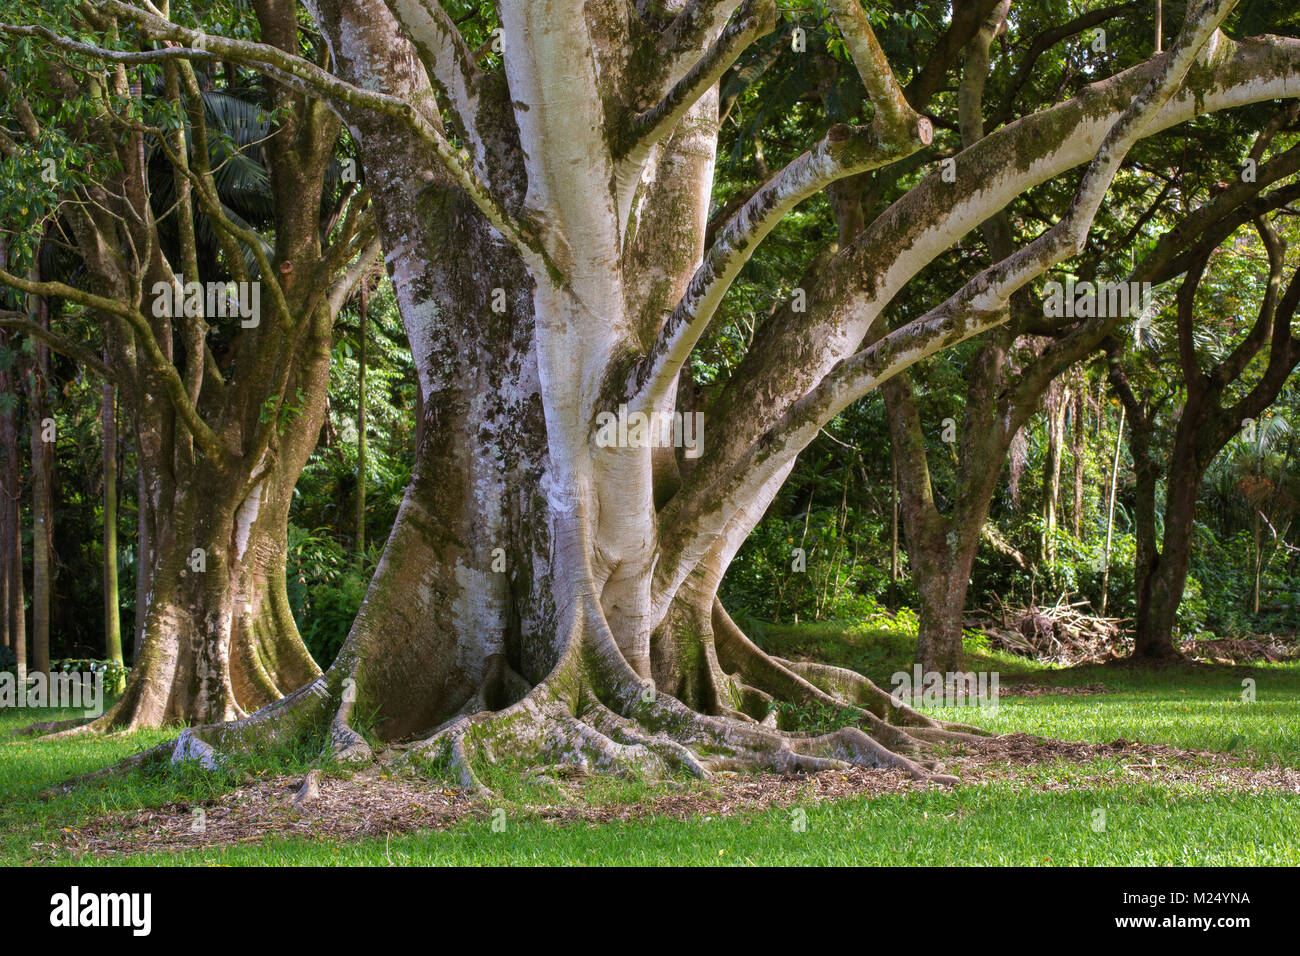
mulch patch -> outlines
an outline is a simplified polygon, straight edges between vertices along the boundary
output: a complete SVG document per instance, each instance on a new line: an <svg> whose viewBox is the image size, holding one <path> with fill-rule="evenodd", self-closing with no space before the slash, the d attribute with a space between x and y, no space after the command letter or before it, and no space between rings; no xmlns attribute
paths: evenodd
<svg viewBox="0 0 1300 956"><path fill-rule="evenodd" d="M1097 683L1075 686L1063 686L1027 683L1020 683L1000 690L1000 696L1015 697L1062 696L1083 696L1110 693L1109 689L1103 684Z"/></svg>
<svg viewBox="0 0 1300 956"><path fill-rule="evenodd" d="M349 776L316 776L310 800L294 802L305 781L300 775L260 778L205 804L173 804L151 809L106 815L80 827L65 830L62 843L33 845L41 855L53 858L212 848L260 842L275 837L331 838L351 841L423 830L442 830L468 819L485 819L494 806L459 789L442 787L415 775L372 766ZM718 773L709 781L671 783L669 791L637 804L582 802L582 776L556 780L557 804L512 808L511 816L529 816L562 825L599 825L629 822L653 816L675 819L708 818L822 801L922 791L938 785L912 779L900 770L849 769L804 775ZM1252 768L1236 756L1135 743L1121 739L1109 744L1070 743L1018 733L989 738L943 755L941 770L961 777L964 786L1023 777L1028 769L1053 760L1081 764L1106 757L1121 763L1118 777L1245 793L1300 792L1300 770L1282 767ZM1035 788L1057 790L1116 783L1117 770L1076 778L1034 782Z"/></svg>

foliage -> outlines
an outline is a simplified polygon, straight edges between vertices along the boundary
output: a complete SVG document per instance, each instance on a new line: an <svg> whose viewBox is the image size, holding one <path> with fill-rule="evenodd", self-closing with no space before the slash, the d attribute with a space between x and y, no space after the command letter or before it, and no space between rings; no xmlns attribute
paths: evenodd
<svg viewBox="0 0 1300 956"><path fill-rule="evenodd" d="M305 644L315 660L323 669L332 663L344 641L360 606L378 558L378 548L372 548L359 562L333 536L322 530L309 532L291 523L289 529L287 586L290 604Z"/></svg>

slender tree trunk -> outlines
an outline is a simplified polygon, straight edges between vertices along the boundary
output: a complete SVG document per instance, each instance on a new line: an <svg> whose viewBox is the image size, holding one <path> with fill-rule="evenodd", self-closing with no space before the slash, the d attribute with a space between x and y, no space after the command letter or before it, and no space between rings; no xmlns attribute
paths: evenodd
<svg viewBox="0 0 1300 956"><path fill-rule="evenodd" d="M136 503L137 507L137 536L135 558L135 601L134 632L132 648L132 662L138 660L142 652L145 629L145 614L148 601L148 583L152 573L152 553L150 529L151 521L144 469L139 467L139 459L137 455Z"/></svg>
<svg viewBox="0 0 1300 956"><path fill-rule="evenodd" d="M0 646L13 649L13 642L10 630L9 605L9 596L11 572L10 562L12 554L8 544L10 537L9 525L10 517L4 490L7 486L4 478L5 464L0 460ZM4 426L0 426L1 434Z"/></svg>
<svg viewBox="0 0 1300 956"><path fill-rule="evenodd" d="M1259 512L1256 507L1253 514L1252 531L1253 553L1253 569L1254 573L1253 586L1252 613L1257 616L1260 612L1262 564L1261 525Z"/></svg>
<svg viewBox="0 0 1300 956"><path fill-rule="evenodd" d="M898 468L896 456L891 443L891 466L892 472L891 495L891 541L890 564L890 601L891 607L896 607L897 597L897 586L899 575L899 510L900 506Z"/></svg>
<svg viewBox="0 0 1300 956"><path fill-rule="evenodd" d="M5 514L3 550L7 576L7 627L10 645L15 652L17 676L20 684L26 679L28 662L27 653L21 519L21 485L19 431L17 424L19 389L17 366L0 372L0 393L12 398L12 407L0 416L0 447L4 455L0 504ZM7 342L12 337L5 331L3 341Z"/></svg>
<svg viewBox="0 0 1300 956"><path fill-rule="evenodd" d="M357 415L358 449L356 505L356 527L355 546L359 560L364 561L366 534L367 435L366 428L366 402L368 291L368 279L363 279L360 290L358 403Z"/></svg>
<svg viewBox="0 0 1300 956"><path fill-rule="evenodd" d="M33 544L32 549L33 577L32 602L32 671L48 674L50 668L50 627L52 526L53 522L51 489L56 436L48 398L49 348L37 341L29 383L29 415L31 423L32 501ZM43 327L48 325L48 304L44 297L33 296L33 321ZM40 281L38 270L32 269L32 281Z"/></svg>
<svg viewBox="0 0 1300 956"><path fill-rule="evenodd" d="M1055 539L1059 507L1061 470L1063 457L1065 418L1069 400L1068 389L1054 384L1048 391L1045 411L1047 438L1047 452L1044 468L1041 507L1043 526L1040 553L1043 562L1050 568L1054 566L1056 554Z"/></svg>
<svg viewBox="0 0 1300 956"><path fill-rule="evenodd" d="M1113 536L1115 503L1120 455L1122 446L1125 416L1125 410L1122 406L1118 429L1107 497L1108 503L1106 534L1103 556L1103 574L1100 605L1100 614L1104 616L1107 610L1111 551Z"/></svg>
<svg viewBox="0 0 1300 956"><path fill-rule="evenodd" d="M101 412L103 455L103 593L105 657L119 665L124 664L121 632L117 550L118 490L116 407L116 390L112 384L106 383L102 386ZM122 690L120 685L113 690Z"/></svg>
<svg viewBox="0 0 1300 956"><path fill-rule="evenodd" d="M1086 460L1085 454L1086 442L1084 423L1084 411L1087 400L1085 390L1076 387L1072 413L1072 444L1071 449L1073 484L1073 492L1071 518L1073 535L1077 541L1082 539L1085 494Z"/></svg>
<svg viewBox="0 0 1300 956"><path fill-rule="evenodd" d="M24 586L20 496L21 489L15 460L17 456L17 443L16 438L6 442L10 455L10 462L4 495L6 508L9 514L6 530L9 537L6 548L10 571L8 600L9 630L16 659L16 672L20 683L25 681L28 671L28 660L26 632L26 614ZM5 416L10 434L17 433L10 417Z"/></svg>

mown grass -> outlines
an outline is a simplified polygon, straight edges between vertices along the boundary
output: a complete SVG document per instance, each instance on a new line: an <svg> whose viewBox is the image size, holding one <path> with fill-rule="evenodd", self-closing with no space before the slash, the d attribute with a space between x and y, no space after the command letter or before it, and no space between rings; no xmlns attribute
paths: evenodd
<svg viewBox="0 0 1300 956"><path fill-rule="evenodd" d="M308 769L321 750L304 747L246 757L226 772L213 773L192 765L163 766L105 778L45 800L41 792L73 777L93 773L177 736L179 728L152 730L120 735L74 737L43 741L14 734L31 723L76 718L81 712L52 709L0 710L0 864L26 862L32 855L32 843L59 843L62 832L100 815L163 806L174 802L199 803L215 798L251 775Z"/></svg>
<svg viewBox="0 0 1300 956"><path fill-rule="evenodd" d="M561 826L507 812L504 828L494 829L490 819L463 823L448 831L407 834L384 840L289 839L206 851L140 854L121 861L131 865L720 865L1293 865L1300 864L1300 849L1293 837L1300 822L1300 797L1278 794L1259 796L1188 793L1157 785L1118 782L1110 786L1049 793L1024 784L1001 783L943 791L853 799L716 818L672 819L656 818L630 823ZM1105 771L1101 763L1086 768Z"/></svg>
<svg viewBox="0 0 1300 956"><path fill-rule="evenodd" d="M265 865L620 864L1048 864L1052 865L1205 864L1300 865L1300 795L1276 792L1249 795L1199 791L1158 780L1138 780L1110 760L1083 764L1048 763L1010 779L940 791L806 804L801 819L788 809L680 821L661 817L626 823L558 825L529 817L526 806L560 797L554 785L506 768L484 769L506 815L504 829L493 829L491 817L466 821L447 831L406 834L378 840L286 839L208 850L76 860L81 863ZM1066 739L1107 742L1120 737L1193 749L1232 750L1255 764L1300 765L1300 664L1244 668L1179 667L1151 673L1111 667L1056 670L973 648L966 669L998 671L1003 695L997 713L968 708L942 713L999 732L1017 730ZM254 775L305 770L313 756L305 750L262 754L219 776L191 769L165 769L119 777L43 801L38 792L75 774L90 772L171 737L173 730L118 737L40 741L6 736L28 722L70 717L53 711L0 712L0 863L31 863L49 858L32 844L59 844L63 833L105 812L201 802ZM888 688L890 673L910 669L911 637L878 629L819 625L763 629L758 640L780 656L815 658L861 669ZM589 803L641 803L665 790L653 783L602 779L587 786L582 799ZM1004 690L1024 682L1056 686L1105 685L1107 694L1007 697ZM1243 704L1241 680L1255 679L1257 701Z"/></svg>

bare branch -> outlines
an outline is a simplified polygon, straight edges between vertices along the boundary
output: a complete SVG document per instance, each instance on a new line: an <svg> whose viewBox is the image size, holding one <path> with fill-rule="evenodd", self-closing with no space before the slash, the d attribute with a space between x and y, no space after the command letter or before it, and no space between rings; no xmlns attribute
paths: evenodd
<svg viewBox="0 0 1300 956"><path fill-rule="evenodd" d="M185 385L174 365L166 358L146 319L137 309L117 301L92 294L60 282L34 282L0 270L0 283L28 294L63 298L92 310L119 316L129 324L135 333L137 341L145 352L153 370L163 380L170 402L187 429L212 462L220 462L229 458L226 449L189 400Z"/></svg>
<svg viewBox="0 0 1300 956"><path fill-rule="evenodd" d="M187 47L171 47L153 51L127 52L109 50L84 44L41 27L0 24L0 33L40 37L60 48L114 62L164 62L170 59L230 60L247 64L305 96L323 98L343 114L355 109L373 110L401 122L423 141L499 233L511 241L528 259L545 255L532 224L514 220L475 173L468 157L450 145L441 131L417 107L391 95L349 84L309 61L266 44L207 35L176 24L118 0L98 0L101 8L138 24L155 38L191 44Z"/></svg>
<svg viewBox="0 0 1300 956"><path fill-rule="evenodd" d="M1022 62L1003 99L1002 104L992 122L995 127L1006 122L1011 116L1015 99L1031 74L1035 64L1042 54L1061 41L1116 18L1136 11L1142 5L1135 2L1127 2L1086 12L1065 23L1040 33L1034 37Z"/></svg>
<svg viewBox="0 0 1300 956"><path fill-rule="evenodd" d="M117 376L100 358L94 351L56 334L44 326L32 321L24 313L5 310L0 310L0 328L22 331L43 342L56 352L72 358L80 365L98 375L105 380L115 384L119 383Z"/></svg>
<svg viewBox="0 0 1300 956"><path fill-rule="evenodd" d="M380 256L381 248L376 229L371 231L371 237L361 252L342 275L331 285L328 296L329 308L333 314L337 314L365 275L371 270Z"/></svg>

